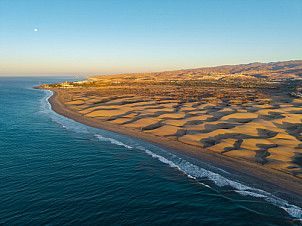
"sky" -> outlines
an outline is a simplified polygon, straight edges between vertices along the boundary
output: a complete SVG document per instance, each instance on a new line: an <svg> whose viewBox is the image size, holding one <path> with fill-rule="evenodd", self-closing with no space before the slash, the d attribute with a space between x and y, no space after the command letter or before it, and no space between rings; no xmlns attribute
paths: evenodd
<svg viewBox="0 0 302 226"><path fill-rule="evenodd" d="M195 68L232 64L294 60L302 59L302 0L0 0L0 76L63 75L94 75L139 72L148 72Z"/></svg>

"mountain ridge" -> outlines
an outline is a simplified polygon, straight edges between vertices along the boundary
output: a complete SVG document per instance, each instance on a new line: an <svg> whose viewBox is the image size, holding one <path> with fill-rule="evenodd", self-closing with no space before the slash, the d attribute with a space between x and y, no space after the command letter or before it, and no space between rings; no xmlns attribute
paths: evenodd
<svg viewBox="0 0 302 226"><path fill-rule="evenodd" d="M228 65L224 65L212 67L206 67L191 69L182 69L178 70L157 72L143 73L130 73L111 75L97 75L91 76L91 78L100 79L116 79L121 78L125 79L129 78L158 77L167 79L171 78L172 79L183 78L187 77L192 79L197 78L203 76L221 75L222 74L232 75L237 74L255 77L261 77L268 78L274 76L281 78L285 77L292 78L302 77L302 60L292 60L290 61L282 61L265 63L257 62L253 62L248 64Z"/></svg>

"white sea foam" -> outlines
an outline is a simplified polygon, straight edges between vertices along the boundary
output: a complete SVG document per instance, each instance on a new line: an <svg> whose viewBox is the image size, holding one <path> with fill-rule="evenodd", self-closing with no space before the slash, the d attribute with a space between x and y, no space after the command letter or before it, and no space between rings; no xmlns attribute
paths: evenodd
<svg viewBox="0 0 302 226"><path fill-rule="evenodd" d="M46 113L50 111L51 109L50 105L48 101L48 99L52 96L53 92L49 90L43 90L46 94L47 95L43 97L40 101L42 107L41 110L44 113Z"/></svg>
<svg viewBox="0 0 302 226"><path fill-rule="evenodd" d="M236 191L235 189L235 193L236 192L243 196L251 196L261 198L265 198L266 196L261 194L249 191L242 191L238 190Z"/></svg>
<svg viewBox="0 0 302 226"><path fill-rule="evenodd" d="M210 186L201 182L198 183L206 187L211 188Z"/></svg>
<svg viewBox="0 0 302 226"><path fill-rule="evenodd" d="M107 138L100 135L96 135L98 134L94 135L101 141L108 141L113 144L126 147L128 149L132 149L134 148L121 142L115 139L111 138Z"/></svg>
<svg viewBox="0 0 302 226"><path fill-rule="evenodd" d="M90 133L90 127L87 126L79 123L73 120L58 114L56 112L52 111L50 103L48 102L49 98L53 95L53 91L47 90L43 90L47 95L41 100L42 108L42 112L48 116L51 120L57 123L62 126L62 128L78 133L86 133L86 134Z"/></svg>

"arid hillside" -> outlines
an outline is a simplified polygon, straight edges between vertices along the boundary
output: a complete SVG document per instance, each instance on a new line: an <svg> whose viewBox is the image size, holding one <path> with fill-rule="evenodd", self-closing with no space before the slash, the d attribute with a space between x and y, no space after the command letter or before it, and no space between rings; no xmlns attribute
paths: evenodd
<svg viewBox="0 0 302 226"><path fill-rule="evenodd" d="M135 73L112 75L95 75L90 78L97 79L132 79L155 80L180 80L201 79L213 77L213 78L217 77L220 78L226 76L241 76L271 79L280 79L297 78L302 77L302 60L296 60L294 61L275 62L267 63L259 63L257 62L248 64L232 65L227 65L214 67L191 69L180 70L148 73Z"/></svg>

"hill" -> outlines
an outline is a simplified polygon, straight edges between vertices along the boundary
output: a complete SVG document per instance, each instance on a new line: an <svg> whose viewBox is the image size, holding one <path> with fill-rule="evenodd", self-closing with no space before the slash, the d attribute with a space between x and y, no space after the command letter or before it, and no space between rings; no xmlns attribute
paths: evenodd
<svg viewBox="0 0 302 226"><path fill-rule="evenodd" d="M265 63L261 63L257 62L248 64L232 65L226 65L214 67L210 67L193 69L186 69L180 70L159 72L145 73L132 73L112 75L99 75L91 76L92 79L97 80L110 79L127 80L131 79L140 80L155 80L159 81L164 80L192 80L215 79L222 79L226 77L235 77L258 78L262 78L272 80L298 78L302 77L302 60L296 60L294 61L275 62Z"/></svg>

